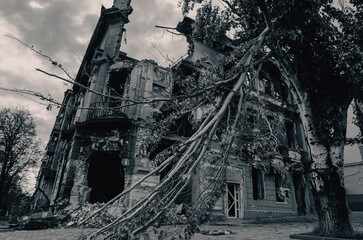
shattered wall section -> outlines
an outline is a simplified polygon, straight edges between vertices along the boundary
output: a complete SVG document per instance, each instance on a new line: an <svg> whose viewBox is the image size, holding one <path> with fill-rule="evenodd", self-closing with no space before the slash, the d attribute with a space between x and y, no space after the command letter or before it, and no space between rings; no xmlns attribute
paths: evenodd
<svg viewBox="0 0 363 240"><path fill-rule="evenodd" d="M70 204L74 207L78 205L83 204L89 201L89 197L91 189L88 187L87 178L89 164L88 160L91 154L91 150L90 147L85 148L81 147L79 156L77 159L73 159L72 162L75 167L75 170L72 190L70 196Z"/></svg>
<svg viewBox="0 0 363 240"><path fill-rule="evenodd" d="M163 68L158 67L156 63L150 60L145 60L140 62L132 69L130 83L125 89L125 97L131 100L124 102L124 113L131 119L140 119L152 121L154 112L158 112L163 103L162 101L153 101L162 98L166 98L170 96L172 87L172 81L171 72Z"/></svg>
<svg viewBox="0 0 363 240"><path fill-rule="evenodd" d="M164 103L164 101L153 101L162 98L167 98L170 96L172 88L172 82L171 73L165 69L157 66L155 62L149 60L145 60L136 64L131 72L129 84L125 88L125 97L130 99L132 101L125 101L123 110L127 117L137 121L137 126L135 144L135 151L133 157L133 161L127 161L128 166L125 166L126 176L125 188L130 187L144 176L154 169L154 165L147 156L147 141L150 137L152 133L151 125L154 124L154 115L160 112L160 109ZM145 180L141 185L137 187L130 193L129 204L130 207L135 204L137 200L149 193L151 189L159 183L159 175L154 175Z"/></svg>
<svg viewBox="0 0 363 240"><path fill-rule="evenodd" d="M120 164L123 158L132 158L132 155L134 147L134 143L129 124L124 123L123 127L119 128L115 127L108 130L100 128L94 129L87 127L80 133L81 141L76 145L79 145L78 150L79 153L76 158L71 160L76 168L74 175L73 185L70 200L71 205L76 206L90 201L90 196L95 192L92 192L92 187L89 182L89 175L90 161L97 161L96 165L104 166L104 171L109 166L113 166L110 161L116 161ZM100 173L96 176L91 177L98 177L100 182L103 177L109 177L108 174L100 169ZM115 186L122 184L121 182L114 182ZM92 179L94 183L98 179Z"/></svg>
<svg viewBox="0 0 363 240"><path fill-rule="evenodd" d="M222 55L218 53L214 50L202 43L197 41L193 41L193 52L191 60L195 64L212 63L212 64L217 62L218 60Z"/></svg>

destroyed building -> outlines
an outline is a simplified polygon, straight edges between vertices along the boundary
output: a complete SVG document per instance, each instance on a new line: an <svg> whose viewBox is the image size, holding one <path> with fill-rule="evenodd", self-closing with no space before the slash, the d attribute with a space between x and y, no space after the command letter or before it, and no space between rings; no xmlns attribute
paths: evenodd
<svg viewBox="0 0 363 240"><path fill-rule="evenodd" d="M138 158L137 154L146 150L141 140L147 138L149 133L145 126L139 124L141 120L154 121L164 102L156 102L152 104L129 104L142 100L169 97L175 89L173 74L181 71L186 75L191 74L206 64L214 63L223 52L217 51L194 39L188 38L191 48L188 57L178 62L172 71L159 66L153 61L148 60L138 61L119 51L125 24L129 22L128 15L133 11L127 1L114 0L114 6L108 9L102 8L101 15L87 49L72 89L66 91L47 146L45 155L38 175L32 208L46 210L64 200L69 201L69 205L74 207L86 203L107 202L149 173L155 167L151 159L157 153L170 146L170 142L181 141L192 134L191 126L185 120L182 127L178 126L170 131L169 137L159 144L159 149L150 154L150 158ZM272 70L261 81L256 83L252 94L258 90L260 97L274 113L272 117L283 126L279 139L281 157L273 159L271 168L290 168L288 173L284 176L277 171L265 172L248 160L232 156L228 162L225 191L214 206L213 215L223 218L248 218L303 214L310 211L312 202L308 184L308 176L301 168L303 162L308 160L307 149L301 124L292 104L291 97L283 85L276 78L281 77ZM185 199L186 202L198 201L198 196L203 193L210 180L203 175L207 171L212 171L216 166L210 163L203 163L193 175L193 183L190 190L190 196ZM161 174L149 177L131 193L123 203L123 208L128 208L160 182L163 176ZM188 37L193 20L186 18L176 28L181 33ZM250 125L252 130L254 121L253 114L254 104L252 100L249 104L251 111ZM218 145L212 143L212 151L218 151ZM118 100L118 96L128 100Z"/></svg>

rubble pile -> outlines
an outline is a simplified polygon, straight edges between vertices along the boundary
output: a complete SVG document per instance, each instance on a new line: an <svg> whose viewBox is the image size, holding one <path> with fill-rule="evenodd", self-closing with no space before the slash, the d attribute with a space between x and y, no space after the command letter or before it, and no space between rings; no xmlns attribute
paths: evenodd
<svg viewBox="0 0 363 240"><path fill-rule="evenodd" d="M66 225L70 227L72 226L76 226L83 220L88 217L95 211L101 208L104 204L98 203L96 203L92 204L88 203L86 204L80 205L79 207L73 210L70 210L68 213L70 217L69 221ZM101 212L97 214L81 226L93 228L99 228L106 225L110 223L116 218L115 216L115 212L109 211L101 211Z"/></svg>
<svg viewBox="0 0 363 240"><path fill-rule="evenodd" d="M53 217L50 217L46 218L28 218L25 220L18 223L15 227L15 229L20 230L35 230L52 228L57 227L59 223L59 221L57 218Z"/></svg>

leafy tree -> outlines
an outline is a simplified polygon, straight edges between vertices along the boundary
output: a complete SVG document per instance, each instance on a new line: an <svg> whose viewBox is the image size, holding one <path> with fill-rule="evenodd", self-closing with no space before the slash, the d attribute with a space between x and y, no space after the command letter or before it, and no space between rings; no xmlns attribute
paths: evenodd
<svg viewBox="0 0 363 240"><path fill-rule="evenodd" d="M20 186L22 186L25 175L31 168L36 167L38 161L39 161L41 152L39 149L39 142L35 140L36 134L35 125L33 119L27 110L19 108L13 109L5 108L0 111L0 171L0 214L4 215L11 210L12 205L10 202L15 195L21 195Z"/></svg>
<svg viewBox="0 0 363 240"><path fill-rule="evenodd" d="M267 26L268 30L267 40L260 48L261 52L271 54L268 61L274 64L279 69L282 76L281 80L286 84L293 97L303 125L311 156L311 183L320 224L319 231L322 235L331 236L350 235L352 230L349 220L343 180L343 167L344 159L343 154L347 123L347 110L352 100L358 100L362 98L362 41L361 37L362 23L362 3L358 1L350 1L351 8L338 9L329 1L232 1L225 0L226 8L230 15L230 26L227 30L235 29L235 42L240 44L236 47L242 49L247 45ZM185 0L184 5L185 12L191 9L193 3L206 1ZM213 28L226 27L222 23ZM218 15L227 15L221 11ZM235 52L225 58L232 57Z"/></svg>
<svg viewBox="0 0 363 240"><path fill-rule="evenodd" d="M171 208L177 197L190 183L190 175L208 153L208 147L214 137L218 135L222 148L213 161L222 167L229 154L233 151L234 140L237 135L247 133L240 130L241 123L246 116L245 105L251 83L262 74L265 68L272 65L278 70L281 82L286 85L292 97L303 126L311 158L311 185L314 196L316 209L319 219L319 234L326 236L350 236L353 232L349 219L343 178L344 150L347 121L347 110L352 101L362 97L362 67L363 59L360 33L362 24L362 7L360 1L351 1L352 8L338 9L329 1L306 0L302 1L273 1L253 0L249 1L221 0L227 6L223 11L213 6L211 1L195 0L183 0L183 11L189 11L195 3L204 3L197 11L197 17L192 30L188 32L188 40L196 39L224 53L219 64L200 66L203 68L197 80L193 76L180 79L180 94L186 98L178 97L174 111L186 112L201 106L208 111L196 127L196 132L183 143L178 145L176 153L163 161L155 171L157 172L172 162L173 168L159 185L145 198L115 221L95 234L101 234L117 228L137 234L154 222L167 215L162 209ZM202 220L207 209L212 206L217 194L214 194L197 209L192 209L188 219L190 226ZM269 146L260 135L250 148L262 150L261 146ZM220 37L228 33L234 33L232 40ZM267 139L269 143L273 142L273 130ZM275 154L273 147L265 152ZM224 131L228 134L218 134L217 128L220 132ZM169 189L171 182L178 182ZM213 191L221 191L217 186Z"/></svg>

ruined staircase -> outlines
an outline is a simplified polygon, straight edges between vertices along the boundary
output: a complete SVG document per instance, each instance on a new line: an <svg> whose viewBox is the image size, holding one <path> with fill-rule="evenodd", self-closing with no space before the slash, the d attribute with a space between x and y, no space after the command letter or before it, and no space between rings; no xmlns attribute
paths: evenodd
<svg viewBox="0 0 363 240"><path fill-rule="evenodd" d="M11 231L13 226L13 225L9 223L9 219L7 218L5 218L1 217L0 220L0 232Z"/></svg>

